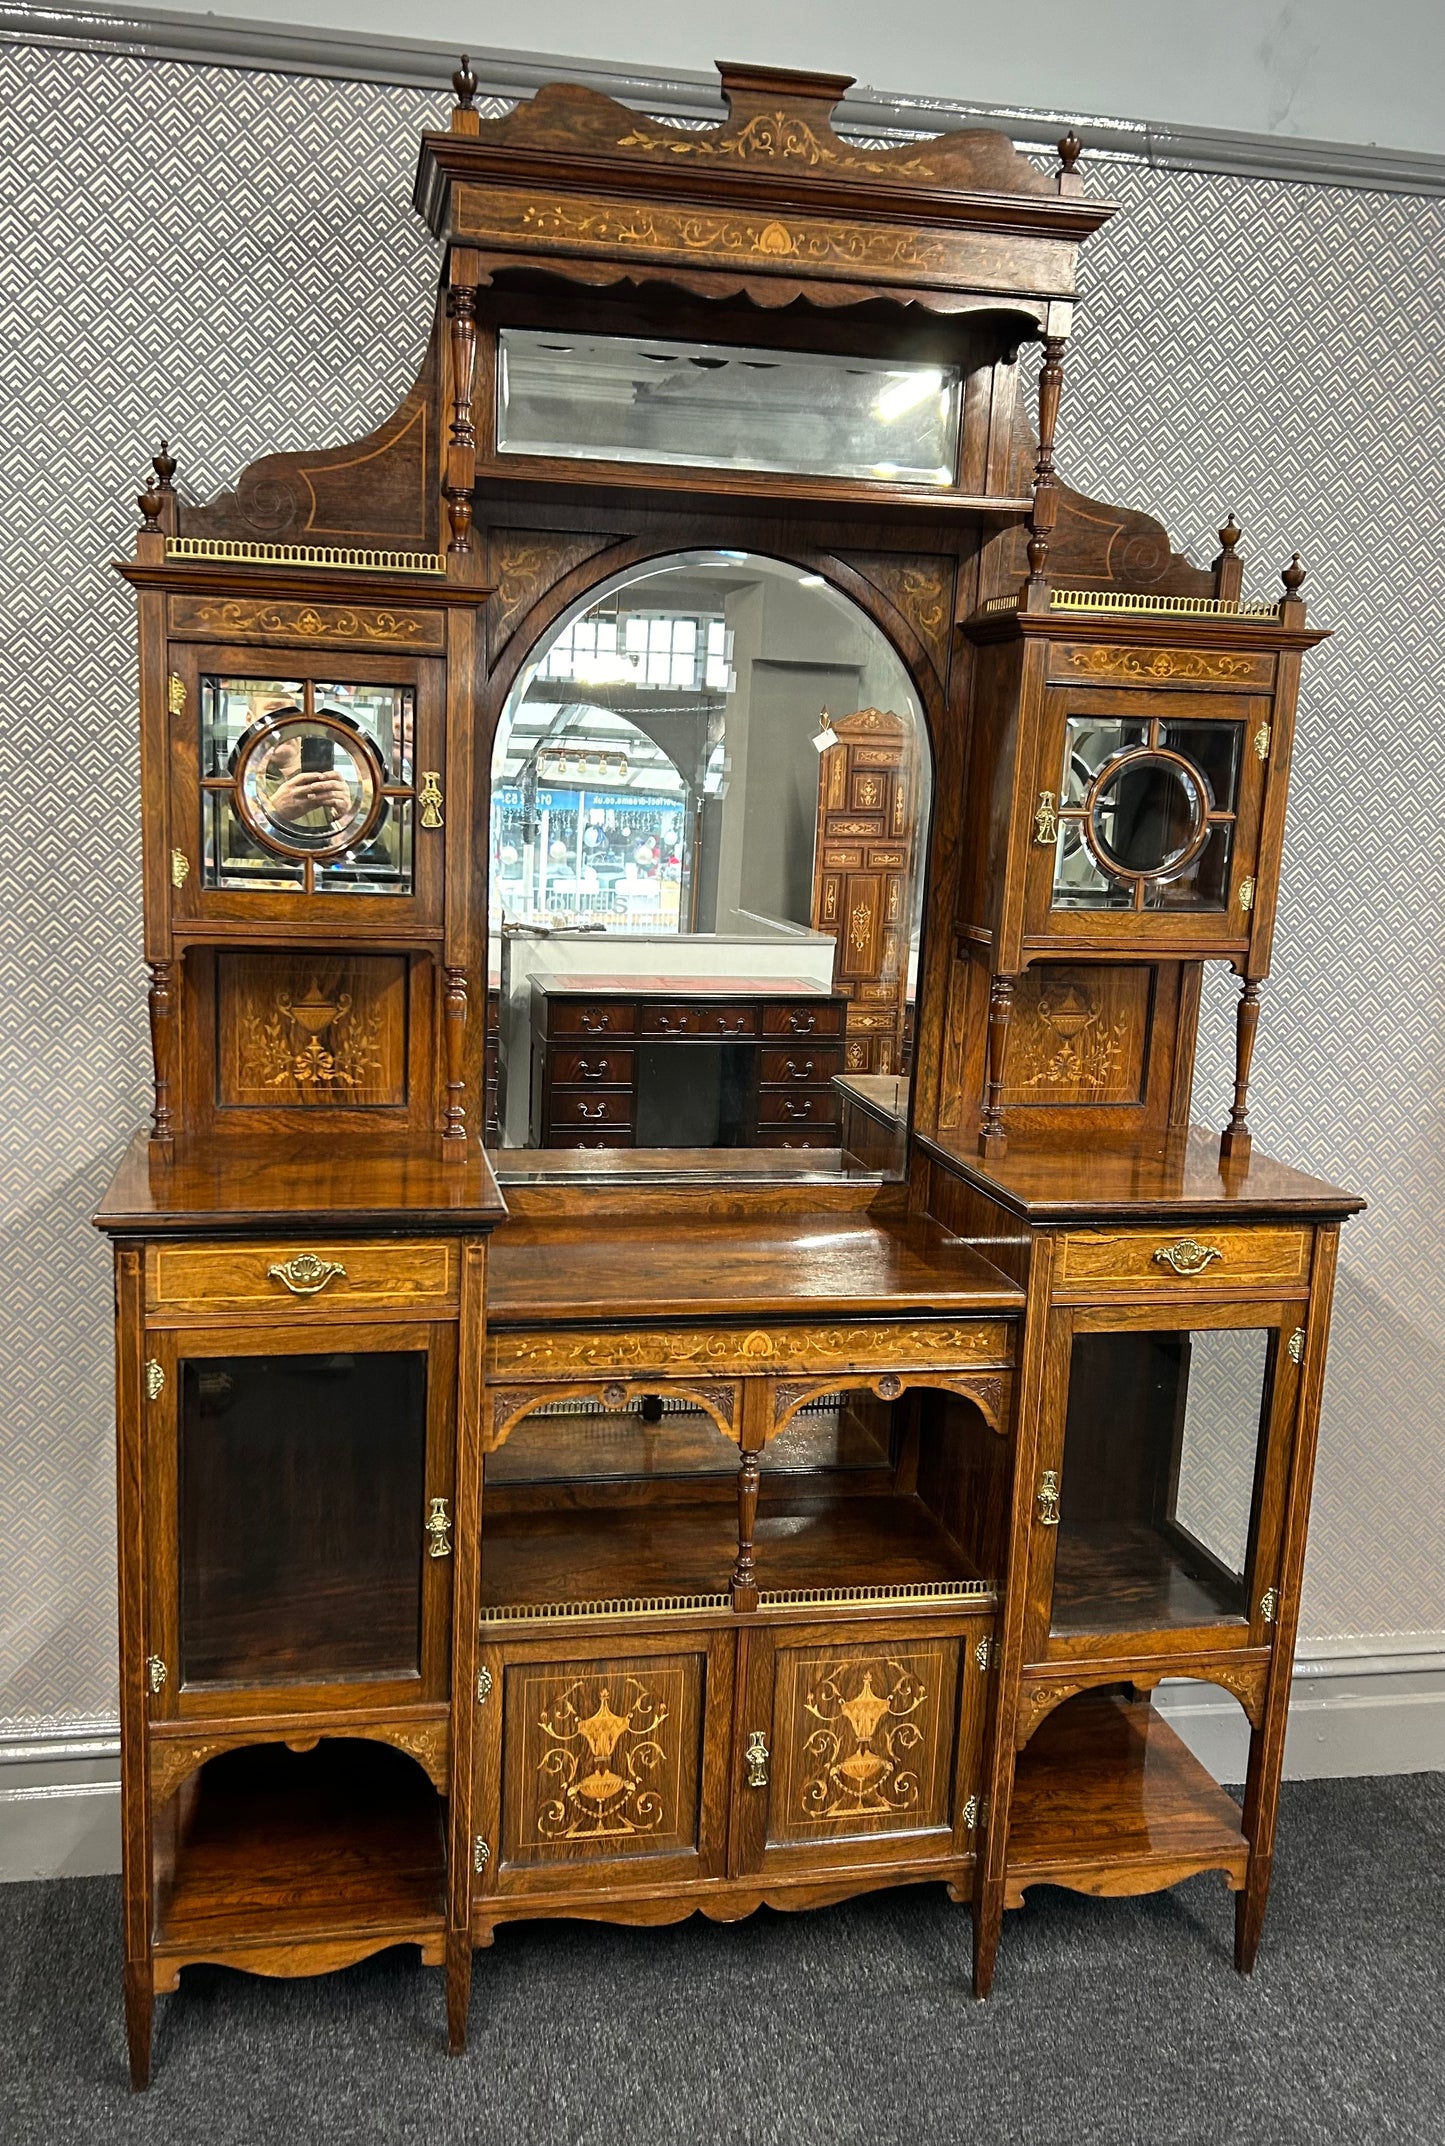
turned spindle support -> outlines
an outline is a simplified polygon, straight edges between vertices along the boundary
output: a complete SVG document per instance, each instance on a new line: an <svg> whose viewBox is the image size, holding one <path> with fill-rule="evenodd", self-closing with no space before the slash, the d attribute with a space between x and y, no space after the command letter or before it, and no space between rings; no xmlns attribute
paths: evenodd
<svg viewBox="0 0 1445 2146"><path fill-rule="evenodd" d="M1221 1136L1220 1151L1223 1159L1242 1160L1248 1157L1252 1142L1247 1113L1248 1089L1263 986L1261 978L1244 981L1237 1009L1234 1096L1228 1125Z"/></svg>
<svg viewBox="0 0 1445 2146"><path fill-rule="evenodd" d="M149 962L148 1013L153 1056L153 1097L152 1140L169 1150L174 1131L171 1110L171 1095L175 1074L176 1044L176 1026L174 1014L174 964L169 961Z"/></svg>
<svg viewBox="0 0 1445 2146"><path fill-rule="evenodd" d="M473 412L477 346L477 292L474 285L453 285L447 294L452 384L452 414L447 461L447 479L444 489L451 532L448 553L467 554L472 550L473 492L476 470L476 438Z"/></svg>
<svg viewBox="0 0 1445 2146"><path fill-rule="evenodd" d="M987 1045L987 1082L984 1109L979 1128L978 1151L984 1159L1000 1159L1007 1153L1007 1138L1002 1120L1001 1105L1008 1034L1016 980L1013 975L995 975L990 988Z"/></svg>
<svg viewBox="0 0 1445 2146"><path fill-rule="evenodd" d="M444 971L444 1012L446 1075L446 1100L443 1133L443 1156L452 1159L464 1159L467 1149L465 1098L465 1042L468 1005L468 982L466 969L448 965Z"/></svg>
<svg viewBox="0 0 1445 2146"><path fill-rule="evenodd" d="M738 1553L731 1584L733 1607L739 1610L751 1610L757 1608L758 1596L754 1551L754 1538L760 1479L761 1454L756 1451L743 1451L738 1478Z"/></svg>
<svg viewBox="0 0 1445 2146"><path fill-rule="evenodd" d="M1027 547L1030 608L1048 605L1047 564L1051 534L1058 520L1059 497L1054 458L1055 438L1063 381L1063 361L1066 342L1062 336L1046 334L1043 344L1044 359L1039 378L1039 445L1033 484L1033 499Z"/></svg>

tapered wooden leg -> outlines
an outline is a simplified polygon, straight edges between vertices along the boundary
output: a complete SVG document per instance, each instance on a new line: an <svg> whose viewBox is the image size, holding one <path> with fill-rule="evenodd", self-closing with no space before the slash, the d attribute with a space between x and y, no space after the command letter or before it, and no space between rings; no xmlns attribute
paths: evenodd
<svg viewBox="0 0 1445 2146"><path fill-rule="evenodd" d="M1235 1899L1235 1967L1240 1974L1251 1974L1256 1959L1268 1897L1272 1865L1272 1856L1252 1853L1245 1885Z"/></svg>
<svg viewBox="0 0 1445 2146"><path fill-rule="evenodd" d="M144 2090L150 2082L152 2038L153 1990L151 1971L147 1960L127 1961L125 1969L125 2009L131 2086L134 2091Z"/></svg>
<svg viewBox="0 0 1445 2146"><path fill-rule="evenodd" d="M980 1155L986 1159L1001 1159L1006 1153L1008 1145L1001 1114L1001 1101L1008 1033L1016 979L1012 976L998 975L993 978L990 991L987 1048L987 1083L984 1110L980 1124L978 1147Z"/></svg>
<svg viewBox="0 0 1445 2146"><path fill-rule="evenodd" d="M1250 979L1244 983L1237 1010L1234 1098L1228 1125L1221 1137L1221 1157L1238 1161L1245 1160L1251 1151L1252 1141L1247 1114L1248 1087L1259 1016L1262 980Z"/></svg>
<svg viewBox="0 0 1445 2146"><path fill-rule="evenodd" d="M973 1993L976 1999L985 2000L991 1992L1003 1918L1003 1889L1001 1884L985 1880L976 1890L973 1906Z"/></svg>
<svg viewBox="0 0 1445 2146"><path fill-rule="evenodd" d="M458 2055L464 2051L466 2044L471 1982L472 1950L470 1932L465 1929L448 1932L446 1955L446 1977L449 2054Z"/></svg>

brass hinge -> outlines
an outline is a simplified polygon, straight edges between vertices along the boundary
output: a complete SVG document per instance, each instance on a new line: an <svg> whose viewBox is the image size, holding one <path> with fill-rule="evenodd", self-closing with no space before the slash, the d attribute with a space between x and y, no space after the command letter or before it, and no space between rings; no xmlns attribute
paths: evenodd
<svg viewBox="0 0 1445 2146"><path fill-rule="evenodd" d="M152 1694L158 1694L164 1686L167 1678L167 1668L163 1659L157 1656L150 1656L146 1663L146 1674L148 1686Z"/></svg>
<svg viewBox="0 0 1445 2146"><path fill-rule="evenodd" d="M491 1851L489 1845L484 1837L479 1835L475 1839L473 1853L473 1864L474 1872L479 1875L484 1872L490 1860Z"/></svg>
<svg viewBox="0 0 1445 2146"><path fill-rule="evenodd" d="M1267 723L1262 723L1253 738L1253 749L1261 762L1267 760L1271 743L1271 726Z"/></svg>
<svg viewBox="0 0 1445 2146"><path fill-rule="evenodd" d="M1241 911L1247 914L1251 911L1254 903L1256 884L1254 878L1250 876L1245 878L1241 883L1238 896L1239 904Z"/></svg>
<svg viewBox="0 0 1445 2146"><path fill-rule="evenodd" d="M171 852L171 878L174 887L178 889L184 885L190 873L190 862L185 853L178 848L173 848Z"/></svg>
<svg viewBox="0 0 1445 2146"><path fill-rule="evenodd" d="M989 1667L991 1655L991 1640L986 1637L977 1642L974 1651L974 1656L977 1668L982 1673L986 1673Z"/></svg>
<svg viewBox="0 0 1445 2146"><path fill-rule="evenodd" d="M418 798L420 806L420 826L429 830L440 829L443 825L443 795L439 771L424 771Z"/></svg>
<svg viewBox="0 0 1445 2146"><path fill-rule="evenodd" d="M155 1400L162 1392L165 1385L166 1375L163 1367L157 1360L147 1360L144 1368L145 1382L145 1391L148 1399Z"/></svg>
<svg viewBox="0 0 1445 2146"><path fill-rule="evenodd" d="M429 1502L429 1512L425 1524L425 1531L429 1539L429 1555L434 1558L445 1558L451 1554L452 1547L450 1539L451 1522L448 1502L445 1498L433 1497Z"/></svg>
<svg viewBox="0 0 1445 2146"><path fill-rule="evenodd" d="M1056 842L1058 830L1057 812L1054 793L1048 789L1040 792L1035 812L1035 842L1042 846L1051 846Z"/></svg>
<svg viewBox="0 0 1445 2146"><path fill-rule="evenodd" d="M1287 1352L1292 1362L1298 1365L1302 1362L1305 1346L1306 1335L1304 1327L1298 1327L1291 1335L1287 1345Z"/></svg>
<svg viewBox="0 0 1445 2146"><path fill-rule="evenodd" d="M183 714L186 706L187 690L184 680L173 671L169 673L167 685L167 704L169 714L174 718Z"/></svg>
<svg viewBox="0 0 1445 2146"><path fill-rule="evenodd" d="M1057 1527L1060 1523L1060 1490L1059 1477L1056 1471L1046 1470L1041 1474L1036 1495L1036 1507L1039 1524L1046 1527Z"/></svg>
<svg viewBox="0 0 1445 2146"><path fill-rule="evenodd" d="M1262 1595L1259 1606L1261 1621L1267 1625L1273 1624L1277 1613L1279 1600L1278 1589L1271 1587Z"/></svg>
<svg viewBox="0 0 1445 2146"><path fill-rule="evenodd" d="M477 1704L484 1704L491 1694L493 1687L493 1677L488 1667L482 1666L477 1672L476 1688Z"/></svg>

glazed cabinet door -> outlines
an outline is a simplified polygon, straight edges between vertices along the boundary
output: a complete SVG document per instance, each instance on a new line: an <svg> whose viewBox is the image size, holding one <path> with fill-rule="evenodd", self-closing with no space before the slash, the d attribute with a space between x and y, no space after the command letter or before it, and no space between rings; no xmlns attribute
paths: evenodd
<svg viewBox="0 0 1445 2146"><path fill-rule="evenodd" d="M216 646L171 647L170 855L173 917L180 923L283 921L343 936L423 929L440 921L445 833L444 664L408 656Z"/></svg>
<svg viewBox="0 0 1445 2146"><path fill-rule="evenodd" d="M1305 1303L1200 1301L1197 1292L1187 1307L1164 1304L1055 1310L1050 1316L1048 1402L1040 1436L1038 1477L1033 1488L1025 1661L1037 1661L1267 1645L1273 1616L1286 1488L1296 1429Z"/></svg>
<svg viewBox="0 0 1445 2146"><path fill-rule="evenodd" d="M622 1638L609 1650L596 1639L556 1633L523 1641L483 1641L479 1668L474 1897L483 1908L487 1896L646 1888L721 1875L725 1864L727 1750L731 1732L735 1641L731 1632L694 1632Z"/></svg>
<svg viewBox="0 0 1445 2146"><path fill-rule="evenodd" d="M992 1617L949 1623L932 1620L893 1624L823 1624L754 1629L747 1634L742 1704L733 1756L733 1875L770 1872L793 1877L845 1867L944 1862L972 1851Z"/></svg>
<svg viewBox="0 0 1445 2146"><path fill-rule="evenodd" d="M1259 838L1266 766L1258 747L1268 748L1270 700L1254 695L1060 687L1045 690L1026 882L1025 933L1029 941L1187 952L1247 940L1259 866Z"/></svg>
<svg viewBox="0 0 1445 2146"><path fill-rule="evenodd" d="M151 1333L147 1338L145 1444L146 1547L151 1718L184 1719L446 1700L453 1562L455 1327L450 1324L347 1324L335 1319L298 1330L288 1324Z"/></svg>

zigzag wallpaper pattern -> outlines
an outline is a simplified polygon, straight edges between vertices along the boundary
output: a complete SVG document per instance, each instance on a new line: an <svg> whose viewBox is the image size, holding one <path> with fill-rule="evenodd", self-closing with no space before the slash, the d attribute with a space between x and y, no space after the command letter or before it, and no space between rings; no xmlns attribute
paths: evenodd
<svg viewBox="0 0 1445 2146"><path fill-rule="evenodd" d="M187 490L208 496L262 451L354 438L392 408L421 358L435 255L408 203L417 131L443 122L448 95L12 47L0 60L0 165L13 179L4 219L0 547L5 589L0 752L0 1205L0 1733L113 1722L116 1705L109 1255L87 1220L146 1097L131 600L107 561L128 547L150 441L169 430ZM1112 166L1091 173L1123 212L1090 248L1061 424L1061 465L1072 484L1161 513L1178 544L1207 561L1224 512L1238 513L1258 594L1298 542L1316 615L1340 627L1307 668L1276 962L1255 1066L1255 1132L1262 1146L1369 1194L1372 1211L1345 1231L1304 1620L1314 1636L1445 1631L1445 1489L1433 1459L1445 1388L1445 1179L1440 1042L1445 881L1441 579L1425 548L1445 446L1437 320L1445 204ZM1208 993L1195 1115L1222 1122L1232 990L1217 976Z"/></svg>

